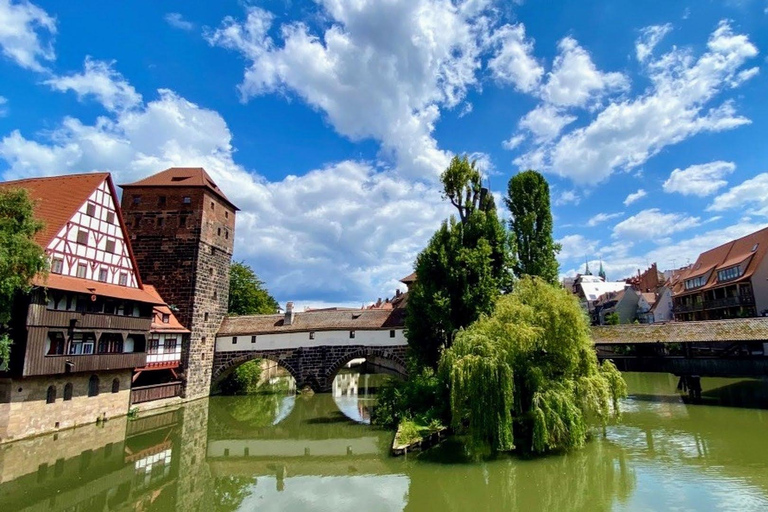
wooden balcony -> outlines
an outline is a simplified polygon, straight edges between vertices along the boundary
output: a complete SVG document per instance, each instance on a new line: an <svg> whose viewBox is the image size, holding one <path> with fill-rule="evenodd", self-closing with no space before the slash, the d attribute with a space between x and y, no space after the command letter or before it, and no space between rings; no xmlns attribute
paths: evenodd
<svg viewBox="0 0 768 512"><path fill-rule="evenodd" d="M57 374L132 369L145 366L146 362L146 352L134 352L132 353L73 355L54 355L50 356L42 355L35 357L28 356L25 360L23 376L42 375L53 375Z"/></svg>
<svg viewBox="0 0 768 512"><path fill-rule="evenodd" d="M139 332L148 332L151 324L151 316L146 318L108 314L84 313L73 311L50 310L41 305L32 305L29 309L27 326L54 327L66 328L70 327L72 319L76 321L74 326L78 329L105 330L115 330Z"/></svg>
<svg viewBox="0 0 768 512"><path fill-rule="evenodd" d="M673 310L674 313L684 313L698 311L702 311L704 308L704 302L697 302L699 303L687 304L678 304L674 305Z"/></svg>
<svg viewBox="0 0 768 512"><path fill-rule="evenodd" d="M180 396L181 392L181 384L180 380L175 382L137 387L131 388L131 404L137 404L150 401Z"/></svg>
<svg viewBox="0 0 768 512"><path fill-rule="evenodd" d="M755 303L753 297L743 296L733 296L707 301L705 303L705 308L710 309L743 306L751 306Z"/></svg>

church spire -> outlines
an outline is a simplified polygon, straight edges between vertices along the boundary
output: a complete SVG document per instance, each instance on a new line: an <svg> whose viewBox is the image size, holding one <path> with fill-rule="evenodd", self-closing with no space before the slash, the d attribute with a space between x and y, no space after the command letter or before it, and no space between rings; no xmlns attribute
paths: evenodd
<svg viewBox="0 0 768 512"><path fill-rule="evenodd" d="M599 272L598 274L603 280L604 282L606 279L606 274L603 268L602 260L601 259L600 264Z"/></svg>
<svg viewBox="0 0 768 512"><path fill-rule="evenodd" d="M589 263L587 258L585 258L586 265L585 267L585 271L584 275L586 275L591 276L592 274L590 270L589 269Z"/></svg>

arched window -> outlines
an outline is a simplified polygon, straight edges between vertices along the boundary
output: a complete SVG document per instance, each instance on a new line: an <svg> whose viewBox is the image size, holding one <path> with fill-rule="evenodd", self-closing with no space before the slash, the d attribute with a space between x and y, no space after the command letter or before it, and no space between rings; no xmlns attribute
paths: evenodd
<svg viewBox="0 0 768 512"><path fill-rule="evenodd" d="M118 393L120 389L120 383L119 379L115 378L112 382L112 393Z"/></svg>
<svg viewBox="0 0 768 512"><path fill-rule="evenodd" d="M55 402L56 398L56 386L52 385L48 387L47 392L47 397L46 402L47 404L51 404Z"/></svg>
<svg viewBox="0 0 768 512"><path fill-rule="evenodd" d="M72 399L73 393L73 384L70 382L65 385L64 389L64 393L63 400L67 401Z"/></svg>
<svg viewBox="0 0 768 512"><path fill-rule="evenodd" d="M99 396L99 379L97 375L92 375L89 380L88 392L88 396L90 397Z"/></svg>

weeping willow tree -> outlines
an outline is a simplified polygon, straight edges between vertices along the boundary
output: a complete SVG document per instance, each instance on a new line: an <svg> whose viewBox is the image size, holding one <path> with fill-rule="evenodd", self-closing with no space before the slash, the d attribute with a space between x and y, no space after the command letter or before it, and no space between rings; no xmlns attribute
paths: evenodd
<svg viewBox="0 0 768 512"><path fill-rule="evenodd" d="M498 299L493 314L481 318L468 328L458 332L451 348L445 352L440 364L440 372L450 384L452 423L456 429L465 431L476 446L485 446L494 451L506 451L516 448L523 452L540 454L551 451L582 447L587 438L590 425L606 423L612 416L619 416L619 399L626 395L626 385L616 367L610 361L599 365L590 339L589 324L576 299L567 292L538 278L522 277L512 293Z"/></svg>

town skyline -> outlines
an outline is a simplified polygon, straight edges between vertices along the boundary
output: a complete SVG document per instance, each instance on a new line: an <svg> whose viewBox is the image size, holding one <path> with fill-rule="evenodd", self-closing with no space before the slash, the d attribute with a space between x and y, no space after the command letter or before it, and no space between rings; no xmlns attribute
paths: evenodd
<svg viewBox="0 0 768 512"><path fill-rule="evenodd" d="M303 305L362 304L393 294L399 279L411 273L413 261L451 207L441 200L437 177L453 154L469 153L485 168L492 190L500 197L506 194L506 182L518 169L533 168L545 173L552 189L555 236L564 246L559 258L563 276L583 270L586 256L594 273L601 259L610 280L628 277L656 262L661 270L681 266L705 250L766 226L768 177L760 135L768 127L764 65L768 38L766 5L756 1L668 6L648 10L630 3L581 9L570 4L549 12L530 1L509 8L490 2L444 2L426 0L388 5L340 2L297 3L265 2L259 8L234 2L213 7L176 6L109 7L120 24L97 24L101 5L82 17L83 7L41 2L0 2L0 20L13 31L0 32L2 87L0 91L0 175L4 180L68 173L110 171L117 184L130 183L171 166L203 166L239 207L234 258L250 264L278 300ZM130 33L158 33L156 45Z"/></svg>

